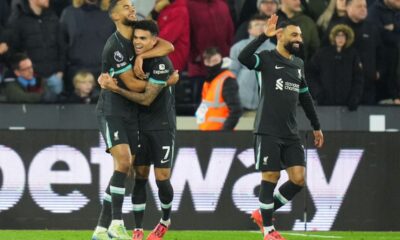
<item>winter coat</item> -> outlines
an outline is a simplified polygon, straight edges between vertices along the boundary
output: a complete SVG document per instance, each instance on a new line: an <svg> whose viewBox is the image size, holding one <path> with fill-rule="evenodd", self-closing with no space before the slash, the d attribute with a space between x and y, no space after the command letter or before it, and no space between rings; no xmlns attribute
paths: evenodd
<svg viewBox="0 0 400 240"><path fill-rule="evenodd" d="M189 58L188 73L190 77L197 76L206 76L206 71L202 62L202 55L205 50L210 47L218 47L224 57L229 55L230 48L232 43L234 31L234 27L228 6L224 0L188 0L188 8L190 17L191 47Z"/></svg>
<svg viewBox="0 0 400 240"><path fill-rule="evenodd" d="M11 42L10 40L11 47L13 52L26 52L32 61L36 72L38 76L46 78L59 71L64 71L65 66L66 46L65 42L62 37L61 27L57 17L50 9L45 9L40 16L35 15L28 5L28 0L24 0L19 6L19 12L16 18L11 19L10 26Z"/></svg>
<svg viewBox="0 0 400 240"><path fill-rule="evenodd" d="M187 0L177 0L162 10L159 15L157 19L158 24L160 31L159 36L164 39L171 42L175 46L175 51L169 54L169 59L170 58L174 66L174 68L181 71L185 69L188 59L190 47L190 34L189 15L187 7Z"/></svg>
<svg viewBox="0 0 400 240"><path fill-rule="evenodd" d="M356 106L361 100L363 89L363 79L360 59L356 50L351 47L344 49L338 53L335 46L328 46L318 50L309 63L308 80L312 94L320 105L337 105Z"/></svg>

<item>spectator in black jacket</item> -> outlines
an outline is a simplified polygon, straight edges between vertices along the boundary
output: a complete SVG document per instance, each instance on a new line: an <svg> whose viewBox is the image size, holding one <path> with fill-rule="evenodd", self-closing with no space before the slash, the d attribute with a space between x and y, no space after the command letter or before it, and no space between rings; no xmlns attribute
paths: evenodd
<svg viewBox="0 0 400 240"><path fill-rule="evenodd" d="M310 62L308 76L310 80L309 82L312 94L316 99L319 105L341 105L348 106L350 111L356 110L362 96L363 86L362 66L356 50L351 47L354 40L354 32L348 25L338 24L330 31L330 38L331 46L324 47L318 50Z"/></svg>
<svg viewBox="0 0 400 240"><path fill-rule="evenodd" d="M400 44L400 1L396 0L377 0L370 6L368 19L375 24L378 25L382 38L384 55L385 55L385 65L384 65L381 73L382 81L382 96L377 96L380 98L391 98L395 104L400 104L400 77L397 73L400 61L399 62Z"/></svg>
<svg viewBox="0 0 400 240"><path fill-rule="evenodd" d="M26 52L29 57L32 61L37 74L41 78L45 79L45 84L49 90L57 94L61 93L63 86L63 73L65 66L65 43L62 36L60 24L56 15L49 8L49 0L22 0L17 7L18 11L13 17L10 17L10 33L11 35L10 46L13 52Z"/></svg>
<svg viewBox="0 0 400 240"><path fill-rule="evenodd" d="M60 21L62 25L64 36L68 45L67 48L67 63L65 83L66 91L71 92L73 89L72 79L78 71L85 69L90 71L95 76L99 76L101 72L101 56L102 50L108 38L115 30L114 24L110 19L107 13L107 5L105 0L73 0L73 5L66 8L63 12Z"/></svg>
<svg viewBox="0 0 400 240"><path fill-rule="evenodd" d="M382 43L378 28L376 26L373 22L366 21L367 15L368 14L367 9L366 0L346 0L346 8L347 18L340 18L330 23L328 33L336 24L345 24L351 27L355 35L354 47L360 56L363 67L364 83L364 89L361 103L370 105L377 103L376 94L376 86L377 82L380 78L380 70L382 67L383 62L382 47ZM329 45L329 36L324 36L324 46Z"/></svg>

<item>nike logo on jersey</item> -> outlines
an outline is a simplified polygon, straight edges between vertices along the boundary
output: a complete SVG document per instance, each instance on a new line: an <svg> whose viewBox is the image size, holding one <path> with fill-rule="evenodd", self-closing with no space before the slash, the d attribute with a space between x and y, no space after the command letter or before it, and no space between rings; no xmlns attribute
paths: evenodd
<svg viewBox="0 0 400 240"><path fill-rule="evenodd" d="M281 66L275 65L275 69L280 70L278 69L283 69L285 67Z"/></svg>
<svg viewBox="0 0 400 240"><path fill-rule="evenodd" d="M170 161L170 159L166 160L161 160L161 164L162 164L166 163Z"/></svg>
<svg viewBox="0 0 400 240"><path fill-rule="evenodd" d="M134 58L133 56L129 58L130 63Z"/></svg>

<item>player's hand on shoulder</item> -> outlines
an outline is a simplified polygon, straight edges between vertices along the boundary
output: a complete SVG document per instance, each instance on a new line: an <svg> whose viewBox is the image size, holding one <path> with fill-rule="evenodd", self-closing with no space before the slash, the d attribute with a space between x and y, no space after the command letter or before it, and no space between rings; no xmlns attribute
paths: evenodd
<svg viewBox="0 0 400 240"><path fill-rule="evenodd" d="M137 78L142 79L142 80L146 78L146 75L143 70L143 58L139 55L138 57L137 55L135 60L134 67L134 72Z"/></svg>
<svg viewBox="0 0 400 240"><path fill-rule="evenodd" d="M171 75L167 81L167 85L170 86L176 85L179 80L179 71L177 70L175 70Z"/></svg>
<svg viewBox="0 0 400 240"><path fill-rule="evenodd" d="M273 14L270 18L266 20L266 25L264 29L264 34L268 37L273 37L279 33L280 32L282 32L282 29L276 29L278 20L278 16L275 14Z"/></svg>
<svg viewBox="0 0 400 240"><path fill-rule="evenodd" d="M321 130L315 130L314 132L313 130L314 138L314 144L317 148L321 148L323 146L324 142L324 138L323 134Z"/></svg>

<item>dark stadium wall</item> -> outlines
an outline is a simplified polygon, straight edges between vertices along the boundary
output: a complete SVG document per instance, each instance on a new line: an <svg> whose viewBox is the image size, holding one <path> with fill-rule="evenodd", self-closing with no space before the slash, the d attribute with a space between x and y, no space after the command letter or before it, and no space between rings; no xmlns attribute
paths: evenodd
<svg viewBox="0 0 400 240"><path fill-rule="evenodd" d="M0 229L92 229L96 224L101 205L100 201L102 193L112 172L110 156L104 152L104 144L98 132L91 130L84 131L72 130L65 131L42 130L10 131L0 130ZM400 231L399 213L400 192L396 190L400 173L400 160L397 153L400 140L400 133L342 132L325 132L326 146L318 151L311 146L312 139L309 135L305 145L307 156L307 188L298 195L292 203L282 208L275 216L275 224L279 229L294 230L391 230ZM171 181L175 190L172 221L174 229L257 230L256 226L249 220L249 213L258 206L257 194L261 175L254 171L253 138L251 132L243 131L214 133L191 131L178 131L173 173ZM145 219L145 228L150 229L159 219L156 183L151 179L148 190L148 202ZM124 206L124 217L128 227L133 226L130 199L127 195ZM287 180L287 176L283 174L280 183Z"/></svg>

